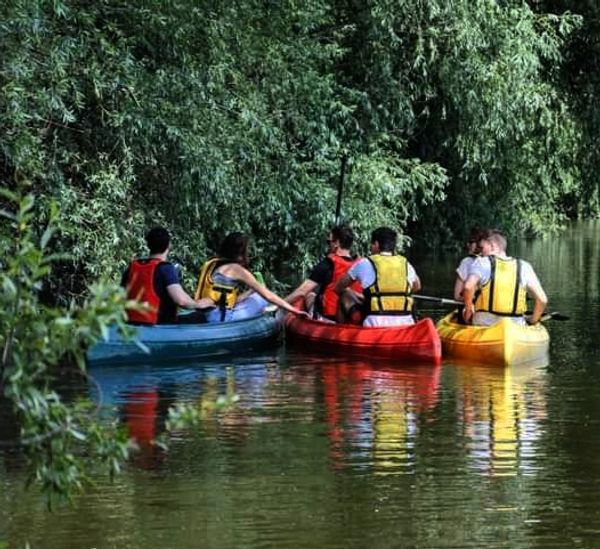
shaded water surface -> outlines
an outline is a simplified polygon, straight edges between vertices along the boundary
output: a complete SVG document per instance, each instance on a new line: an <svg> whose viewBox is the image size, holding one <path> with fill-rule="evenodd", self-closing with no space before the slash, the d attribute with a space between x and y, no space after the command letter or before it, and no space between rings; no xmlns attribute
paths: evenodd
<svg viewBox="0 0 600 549"><path fill-rule="evenodd" d="M439 367L347 360L283 348L222 363L198 363L94 369L92 373L100 388L106 419L119 418L136 438L140 447L123 474L111 482L99 475L94 488L76 500L76 506L48 514L36 492L25 492L19 460L6 453L0 463L0 546L44 548L261 548L532 547L600 547L600 340L599 257L595 240L600 224L575 225L558 239L521 244L513 249L534 264L551 299L551 308L572 316L570 322L550 322L551 348L548 362L504 369L445 362ZM412 259L421 273L428 294L449 295L456 258ZM193 402L201 412L200 426L170 434L167 451L151 441L164 433L165 414L170 405ZM89 395L99 399L98 389L90 385Z"/></svg>

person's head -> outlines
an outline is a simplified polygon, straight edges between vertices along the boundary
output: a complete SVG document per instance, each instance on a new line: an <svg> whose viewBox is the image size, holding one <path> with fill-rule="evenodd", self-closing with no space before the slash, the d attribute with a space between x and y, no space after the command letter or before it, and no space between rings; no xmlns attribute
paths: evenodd
<svg viewBox="0 0 600 549"><path fill-rule="evenodd" d="M170 247L170 236L168 231L162 227L155 227L150 229L146 235L146 242L149 248L150 254L162 254Z"/></svg>
<svg viewBox="0 0 600 549"><path fill-rule="evenodd" d="M346 250L350 249L353 243L354 239L354 235L352 230L349 226L343 225L338 225L333 227L330 231L328 241L330 248L334 251L338 248Z"/></svg>
<svg viewBox="0 0 600 549"><path fill-rule="evenodd" d="M492 229L488 238L493 244L495 249L500 252L505 253L507 248L507 241L505 236L503 232L496 229Z"/></svg>
<svg viewBox="0 0 600 549"><path fill-rule="evenodd" d="M502 232L496 229L491 229L482 234L479 243L480 253L485 256L491 255L504 254L506 253L506 249L507 243L506 238Z"/></svg>
<svg viewBox="0 0 600 549"><path fill-rule="evenodd" d="M219 257L238 263L245 266L248 262L248 250L249 238L241 232L232 232L225 237L220 246L218 252Z"/></svg>
<svg viewBox="0 0 600 549"><path fill-rule="evenodd" d="M395 252L397 235L393 229L386 227L381 227L373 230L371 237L371 245L376 246L377 250L375 253L384 252Z"/></svg>
<svg viewBox="0 0 600 549"><path fill-rule="evenodd" d="M479 247L479 243L481 239L485 237L488 231L482 227L476 226L470 230L468 237L466 246L468 254L476 254L480 253Z"/></svg>

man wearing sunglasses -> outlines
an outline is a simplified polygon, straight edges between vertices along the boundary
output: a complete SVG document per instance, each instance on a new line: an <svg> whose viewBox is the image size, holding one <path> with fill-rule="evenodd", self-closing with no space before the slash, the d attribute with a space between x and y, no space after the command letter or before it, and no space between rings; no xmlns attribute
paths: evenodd
<svg viewBox="0 0 600 549"><path fill-rule="evenodd" d="M353 230L344 224L332 227L327 239L328 253L312 270L308 278L301 283L296 289L284 299L289 303L293 303L301 297L304 298L306 311L312 312L313 318L335 321L338 313L339 297L334 290L336 284L360 258L351 254L351 249L354 239ZM360 291L358 284L354 288Z"/></svg>

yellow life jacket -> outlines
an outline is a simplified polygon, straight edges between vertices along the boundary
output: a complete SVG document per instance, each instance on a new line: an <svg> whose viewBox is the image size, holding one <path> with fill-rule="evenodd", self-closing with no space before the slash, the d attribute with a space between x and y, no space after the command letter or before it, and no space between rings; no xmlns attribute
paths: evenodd
<svg viewBox="0 0 600 549"><path fill-rule="evenodd" d="M392 315L396 314L402 315L411 313L413 306L413 300L410 296L411 292L411 286L408 280L408 262L405 257L398 255L381 255L377 254L368 258L375 270L375 283L364 290L365 300L365 311L367 315L377 314Z"/></svg>
<svg viewBox="0 0 600 549"><path fill-rule="evenodd" d="M204 263L200 271L197 288L194 299L209 298L214 301L224 314L225 309L229 309L233 308L241 291L241 285L235 281L228 283L222 280L216 284L213 277L214 271L221 266L232 262L216 257Z"/></svg>
<svg viewBox="0 0 600 549"><path fill-rule="evenodd" d="M490 279L481 288L475 300L475 310L488 312L502 316L518 316L524 314L526 310L526 290L520 285L521 261L515 258L504 259L494 256L489 256L491 270Z"/></svg>

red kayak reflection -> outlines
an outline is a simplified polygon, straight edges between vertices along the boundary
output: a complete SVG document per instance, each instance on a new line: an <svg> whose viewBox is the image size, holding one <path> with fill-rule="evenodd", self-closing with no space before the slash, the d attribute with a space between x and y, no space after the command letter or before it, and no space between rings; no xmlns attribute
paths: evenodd
<svg viewBox="0 0 600 549"><path fill-rule="evenodd" d="M149 469L156 467L165 459L165 453L163 447L155 442L157 437L165 431L165 422L169 408L175 401L174 387L169 383L160 383L154 386L146 385L128 388L119 393L119 399L122 403L119 410L122 422L127 428L130 437L137 445L139 451L133 452L133 459L138 466Z"/></svg>
<svg viewBox="0 0 600 549"><path fill-rule="evenodd" d="M321 364L324 405L330 445L330 457L335 468L342 468L347 461L372 467L375 473L401 472L407 466L412 465L414 442L422 425L432 413L438 401L441 367L428 365L413 365L403 368L384 362L358 362Z"/></svg>

